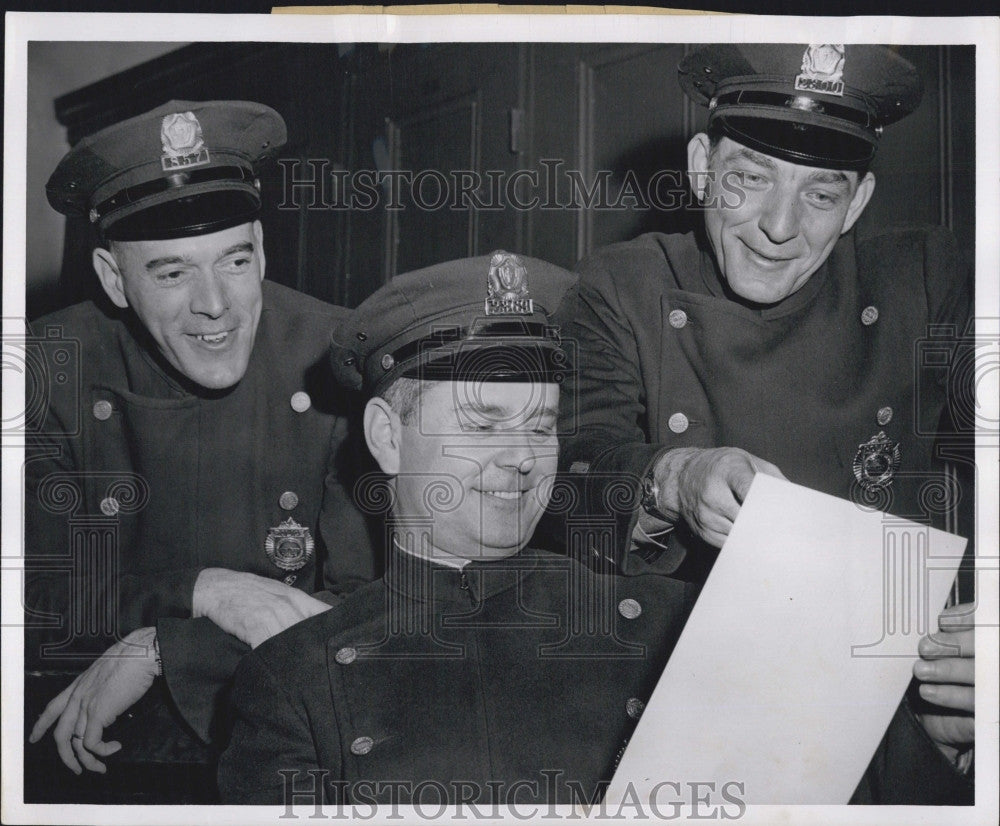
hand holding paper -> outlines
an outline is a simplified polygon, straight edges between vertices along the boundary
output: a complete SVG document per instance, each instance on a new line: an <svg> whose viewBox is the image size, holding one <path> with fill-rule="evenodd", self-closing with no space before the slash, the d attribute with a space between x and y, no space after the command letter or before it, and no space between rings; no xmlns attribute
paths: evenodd
<svg viewBox="0 0 1000 826"><path fill-rule="evenodd" d="M606 797L613 804L631 790L642 799L664 781L742 783L749 804L846 803L860 781L911 680L921 638L933 630L966 545L964 539L759 473L755 478L722 551L623 756ZM971 616L924 645L917 676L939 690L935 701L944 708L929 708L922 721L934 740L947 746L971 735L971 687L971 647Z"/></svg>
<svg viewBox="0 0 1000 826"><path fill-rule="evenodd" d="M918 694L929 706L918 710L917 716L928 733L946 755L954 761L958 755L967 750L974 741L974 687L975 677L974 630L975 614L973 604L962 604L945 610L939 617L939 632L923 638L919 644L920 660L914 664L913 674L921 683Z"/></svg>

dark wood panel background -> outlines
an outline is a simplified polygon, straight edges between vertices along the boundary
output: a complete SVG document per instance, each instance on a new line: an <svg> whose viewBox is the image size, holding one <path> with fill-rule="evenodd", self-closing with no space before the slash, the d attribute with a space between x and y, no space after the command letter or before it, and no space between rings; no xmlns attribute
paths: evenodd
<svg viewBox="0 0 1000 826"><path fill-rule="evenodd" d="M659 172L661 199L682 196L687 138L704 124L705 111L687 102L676 83L676 64L689 47L677 44L193 44L58 99L53 105L71 143L107 124L174 99L251 98L275 107L287 121L290 142L262 177L268 277L336 303L353 306L396 273L452 258L506 248L571 266L592 248L652 230L685 230L699 217L686 209L642 208L641 198L616 198L626 184L641 194ZM901 47L925 78L925 97L917 113L886 132L875 166L877 193L858 226L864 236L895 222L941 223L951 227L972 257L975 229L975 47ZM374 209L343 209L353 191L335 191L334 175L362 170L424 171L493 173L504 178L525 169L513 193L522 202L539 197L530 209L421 208L409 198L392 210L384 186ZM95 293L96 281L77 277L89 268L90 231L83 221L68 224L60 300L63 305ZM588 189L602 176L612 209L569 202L573 175ZM424 199L435 200L437 177L424 175ZM554 202L544 190L547 171L557 185ZM673 170L682 190L673 193L663 170ZM323 190L300 183L317 177L323 178Z"/></svg>

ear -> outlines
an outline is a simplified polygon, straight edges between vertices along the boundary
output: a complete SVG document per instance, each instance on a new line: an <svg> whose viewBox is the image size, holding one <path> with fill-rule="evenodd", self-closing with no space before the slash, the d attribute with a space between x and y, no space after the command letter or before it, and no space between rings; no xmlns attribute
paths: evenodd
<svg viewBox="0 0 1000 826"><path fill-rule="evenodd" d="M260 279L264 279L266 264L264 249L262 223L258 220L254 220L252 227L255 248L260 265Z"/></svg>
<svg viewBox="0 0 1000 826"><path fill-rule="evenodd" d="M875 185L875 177L871 172L867 172L865 176L859 183L848 209L841 235L850 230L864 210L874 191Z"/></svg>
<svg viewBox="0 0 1000 826"><path fill-rule="evenodd" d="M373 397L367 402L363 418L365 438L369 450L383 472L393 477L399 473L400 463L401 422L398 415L382 397Z"/></svg>
<svg viewBox="0 0 1000 826"><path fill-rule="evenodd" d="M697 133L688 143L688 175L691 188L700 203L705 200L710 150L710 140L706 133Z"/></svg>
<svg viewBox="0 0 1000 826"><path fill-rule="evenodd" d="M118 307L123 309L128 307L128 303L123 286L123 277L118 264L114 256L108 249L97 248L93 251L92 264L104 290L112 302Z"/></svg>

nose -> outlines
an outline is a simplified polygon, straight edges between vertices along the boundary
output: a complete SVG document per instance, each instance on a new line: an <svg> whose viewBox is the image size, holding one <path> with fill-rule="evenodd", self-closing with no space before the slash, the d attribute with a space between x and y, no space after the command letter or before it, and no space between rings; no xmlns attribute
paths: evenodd
<svg viewBox="0 0 1000 826"><path fill-rule="evenodd" d="M191 295L191 312L213 318L219 318L228 310L230 304L226 287L222 277L211 271L202 271L198 276Z"/></svg>
<svg viewBox="0 0 1000 826"><path fill-rule="evenodd" d="M512 442L500 450L496 455L494 460L496 465L503 468L514 470L520 474L525 475L529 474L535 466L538 456L538 445L532 444L530 439L525 438Z"/></svg>
<svg viewBox="0 0 1000 826"><path fill-rule="evenodd" d="M768 200L761 212L758 221L758 226L771 243L778 245L786 243L796 237L799 232L799 209L794 197L780 191L775 191Z"/></svg>

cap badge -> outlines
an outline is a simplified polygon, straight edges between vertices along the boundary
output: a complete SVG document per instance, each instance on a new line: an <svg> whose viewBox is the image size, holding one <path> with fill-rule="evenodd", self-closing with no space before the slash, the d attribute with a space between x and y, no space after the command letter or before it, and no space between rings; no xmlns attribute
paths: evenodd
<svg viewBox="0 0 1000 826"><path fill-rule="evenodd" d="M265 551L269 559L281 570L292 571L302 569L314 555L314 541L308 528L300 525L293 518L288 518L277 526L269 529L265 543Z"/></svg>
<svg viewBox="0 0 1000 826"><path fill-rule="evenodd" d="M795 77L795 90L815 92L842 97L844 92L843 74L845 59L844 44L810 44L803 55L800 74Z"/></svg>
<svg viewBox="0 0 1000 826"><path fill-rule="evenodd" d="M163 153L161 160L164 172L210 163L209 151L204 145L201 125L194 114L189 111L182 113L172 113L162 118L160 135Z"/></svg>
<svg viewBox="0 0 1000 826"><path fill-rule="evenodd" d="M854 476L865 490L881 489L890 486L895 473L900 465L901 455L898 443L890 439L883 430L859 446L853 464Z"/></svg>
<svg viewBox="0 0 1000 826"><path fill-rule="evenodd" d="M529 296L526 267L517 255L504 252L496 252L492 257L489 270L485 306L485 314L489 316L496 315L531 315L533 311L533 301Z"/></svg>

